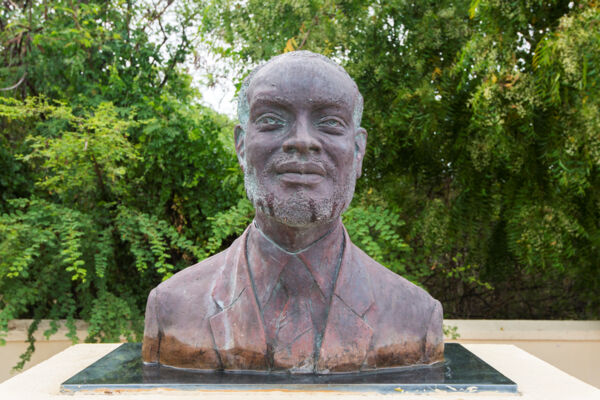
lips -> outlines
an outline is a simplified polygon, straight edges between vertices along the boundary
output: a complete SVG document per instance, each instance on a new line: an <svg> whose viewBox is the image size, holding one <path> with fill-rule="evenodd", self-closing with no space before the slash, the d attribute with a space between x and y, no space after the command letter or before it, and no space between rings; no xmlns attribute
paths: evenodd
<svg viewBox="0 0 600 400"><path fill-rule="evenodd" d="M319 164L312 162L308 162L286 161L288 162L283 162L277 165L276 170L278 174L292 173L299 174L313 174L323 176L326 174L326 169Z"/></svg>
<svg viewBox="0 0 600 400"><path fill-rule="evenodd" d="M278 164L275 169L276 173L282 181L293 184L315 184L321 181L326 176L326 171L324 167L318 163L310 162L287 161Z"/></svg>

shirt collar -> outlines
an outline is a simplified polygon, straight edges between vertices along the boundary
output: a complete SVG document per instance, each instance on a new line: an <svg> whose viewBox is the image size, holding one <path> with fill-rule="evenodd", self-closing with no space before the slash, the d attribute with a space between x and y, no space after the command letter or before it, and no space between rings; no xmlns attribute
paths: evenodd
<svg viewBox="0 0 600 400"><path fill-rule="evenodd" d="M248 261L255 287L256 294L262 306L266 303L279 278L281 272L290 261L291 257L297 257L305 264L326 298L330 298L334 287L341 260L344 238L342 225L340 221L333 230L303 250L296 252L289 252L279 246L262 232L253 221L246 245Z"/></svg>

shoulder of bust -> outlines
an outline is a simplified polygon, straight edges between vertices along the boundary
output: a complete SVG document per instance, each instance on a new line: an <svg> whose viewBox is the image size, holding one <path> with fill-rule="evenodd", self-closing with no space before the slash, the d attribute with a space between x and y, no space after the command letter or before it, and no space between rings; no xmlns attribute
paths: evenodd
<svg viewBox="0 0 600 400"><path fill-rule="evenodd" d="M176 273L168 279L157 286L155 290L162 293L176 289L180 290L182 287L186 287L194 284L197 280L208 281L211 279L211 275L217 273L218 271L225 261L227 253L230 249L230 248L203 260Z"/></svg>
<svg viewBox="0 0 600 400"><path fill-rule="evenodd" d="M212 288L216 281L222 278L223 269L230 260L229 254L238 252L240 247L243 243L244 234L234 241L230 247L223 251L199 262L178 272L171 277L154 288L156 299L159 303L164 301L168 298L181 297L188 299L191 297L209 297L212 292Z"/></svg>
<svg viewBox="0 0 600 400"><path fill-rule="evenodd" d="M414 364L429 364L443 359L443 334L442 330L443 310L440 302L435 299L425 290L383 266L374 260L353 244L351 261L366 270L374 301L374 305L367 313L366 317L374 331L374 337L372 345L373 352L370 356L373 363L379 367L389 367ZM402 361L397 359L397 354L404 354Z"/></svg>
<svg viewBox="0 0 600 400"><path fill-rule="evenodd" d="M361 267L366 269L368 274L371 286L377 302L390 302L409 301L414 304L420 304L424 309L431 310L438 303L427 291L411 282L405 278L393 272L373 259L358 247L352 243L352 258L354 263L359 263Z"/></svg>

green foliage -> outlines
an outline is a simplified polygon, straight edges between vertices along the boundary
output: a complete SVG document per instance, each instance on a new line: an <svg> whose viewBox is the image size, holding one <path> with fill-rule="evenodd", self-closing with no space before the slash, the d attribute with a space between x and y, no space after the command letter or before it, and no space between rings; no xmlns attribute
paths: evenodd
<svg viewBox="0 0 600 400"><path fill-rule="evenodd" d="M211 234L203 249L205 253L205 257L209 255L214 254L229 244L227 241L238 236L242 233L252 220L254 216L254 210L252 205L246 197L242 197L236 205L225 211L217 213L214 217L207 217L212 223Z"/></svg>
<svg viewBox="0 0 600 400"><path fill-rule="evenodd" d="M397 273L418 283L419 271L414 270L411 265L406 264L406 255L411 249L401 238L398 231L404 225L404 221L400 220L399 213L386 209L379 205L365 205L359 204L349 208L343 216L343 221L352 241L375 260Z"/></svg>
<svg viewBox="0 0 600 400"><path fill-rule="evenodd" d="M232 149L223 132L232 132L232 122L197 104L198 95L181 65L193 51L193 40L186 28L198 15L185 2L158 1L154 11L135 3L116 0L107 2L15 2L0 10L0 87L9 89L0 91L0 336L5 335L11 318L34 318L29 334L30 346L17 367L22 367L35 349L33 335L40 319L67 320L75 341L74 319L89 321L88 341L141 340L146 297L151 288L174 273L209 255L201 246L211 240L211 217L239 202L241 178ZM218 243L211 251L220 251Z"/></svg>
<svg viewBox="0 0 600 400"><path fill-rule="evenodd" d="M352 240L378 261L424 287L443 302L446 317L525 318L599 318L600 303L600 92L600 14L597 2L472 0L404 2L315 0L305 1L159 0L154 2L53 0L42 2L5 2L0 11L0 336L6 335L10 318L33 318L29 347L18 366L23 366L34 350L33 335L41 318L65 319L75 341L75 318L90 322L88 341L139 340L147 291L179 270L226 248L251 222L253 210L246 198L231 139L233 122L198 104L199 95L186 69L200 44L207 45L243 76L253 65L287 50L306 49L321 52L344 64L365 97L364 126L369 131L368 150L354 202L343 218ZM55 322L46 335L56 332Z"/></svg>
<svg viewBox="0 0 600 400"><path fill-rule="evenodd" d="M455 340L459 338L460 338L460 334L458 332L458 327L456 326L447 325L443 325L443 333L445 337L449 337L451 340Z"/></svg>
<svg viewBox="0 0 600 400"><path fill-rule="evenodd" d="M377 259L428 288L444 304L446 316L500 318L599 318L600 305L600 243L599 120L600 11L596 2L475 0L469 1L338 1L334 0L243 2L212 0L204 15L204 35L223 45L214 51L230 58L243 77L250 66L288 50L303 49L324 53L340 61L355 79L366 101L363 123L369 134L363 177L358 184L361 208L348 210L349 233ZM400 251L398 244L380 245L388 233L373 229L378 214L387 222L394 215L406 225L388 225L412 251ZM373 190L378 194L375 200L365 194Z"/></svg>

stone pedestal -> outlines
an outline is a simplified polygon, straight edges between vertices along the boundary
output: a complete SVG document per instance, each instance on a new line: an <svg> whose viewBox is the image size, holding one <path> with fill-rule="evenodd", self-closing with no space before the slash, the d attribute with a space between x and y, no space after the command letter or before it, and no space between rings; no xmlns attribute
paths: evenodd
<svg viewBox="0 0 600 400"><path fill-rule="evenodd" d="M464 346L517 384L519 390L518 394L506 393L454 393L450 392L422 394L403 393L383 394L373 392L351 393L324 390L312 392L279 390L269 391L259 390L242 393L236 392L201 390L202 399L235 399L243 395L245 400L259 399L328 398L359 399L397 396L403 399L460 399L464 400L495 399L527 400L532 399L567 399L600 400L600 390L582 382L514 346L502 345L475 344ZM12 378L0 385L0 399L91 399L90 394L81 392L70 395L60 394L60 384L121 345L119 344L81 344L72 347L23 373ZM114 398L125 399L173 399L191 396L198 397L199 391L185 391L162 389L154 389L142 391L105 390L95 393L94 399Z"/></svg>
<svg viewBox="0 0 600 400"><path fill-rule="evenodd" d="M417 365L409 367L376 369L354 373L306 374L291 374L286 372L236 371L206 371L175 368L152 363L147 365L142 362L142 343L124 343L118 348L61 384L61 391L65 393L85 391L126 391L160 389L167 389L197 391L236 391L240 392L271 391L336 392L349 393L353 392L386 393L408 392L423 394L435 392L465 392L469 393L490 392L517 393L517 385L457 342L446 344L444 351L444 361L426 365Z"/></svg>

